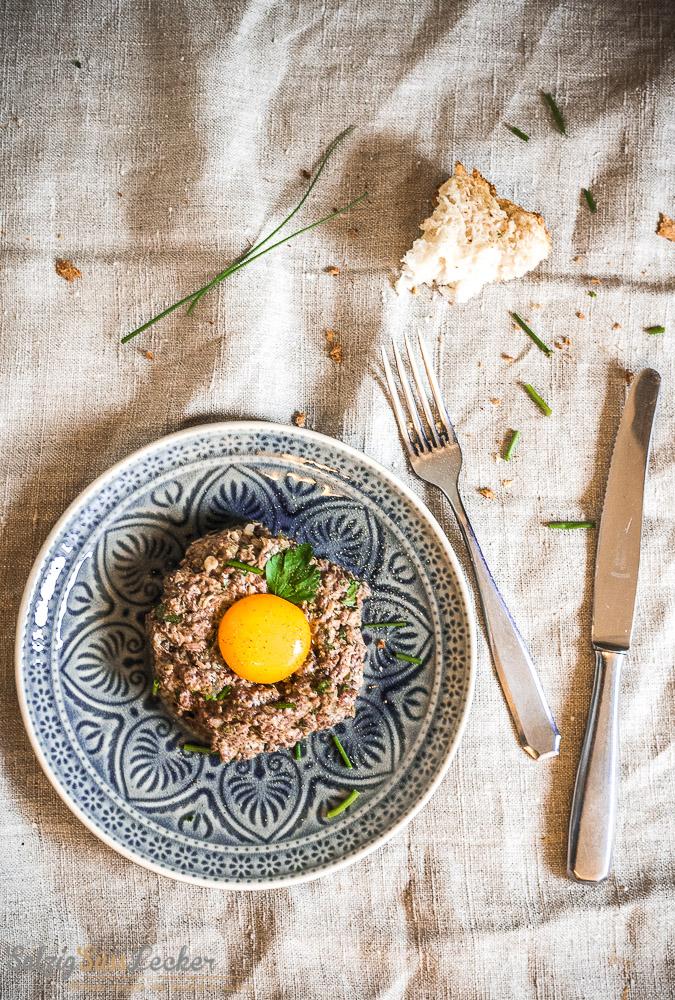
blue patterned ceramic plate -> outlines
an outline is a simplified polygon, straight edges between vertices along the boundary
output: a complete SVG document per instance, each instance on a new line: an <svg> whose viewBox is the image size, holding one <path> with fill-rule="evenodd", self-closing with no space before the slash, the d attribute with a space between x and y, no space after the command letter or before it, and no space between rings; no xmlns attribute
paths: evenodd
<svg viewBox="0 0 675 1000"><path fill-rule="evenodd" d="M263 423L243 422L203 426L171 435L130 456L101 477L75 501L53 529L31 573L20 612L17 640L17 685L25 724L39 761L59 794L86 826L121 854L159 873L207 886L263 887L307 880L352 862L391 837L422 807L441 779L458 744L473 692L474 628L462 572L441 528L413 494L370 459L337 441L312 432ZM160 596L162 575L177 563L190 539L241 520L264 522L273 533L285 531L369 582L373 594L365 606L365 620L406 619L408 626L387 636L386 649L370 640L364 685L356 717L336 728L356 767L347 771L327 734L313 734L300 762L288 750L222 766L215 758L184 754L178 746L185 735L153 696L143 625L147 610ZM356 787L361 794L354 805L330 822L324 814ZM422 659L421 665L394 658L393 649Z"/></svg>

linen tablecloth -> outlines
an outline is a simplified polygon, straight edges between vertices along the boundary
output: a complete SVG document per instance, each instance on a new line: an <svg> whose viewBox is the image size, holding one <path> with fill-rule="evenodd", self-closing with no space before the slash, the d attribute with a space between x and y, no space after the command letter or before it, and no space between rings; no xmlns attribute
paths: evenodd
<svg viewBox="0 0 675 1000"><path fill-rule="evenodd" d="M675 995L673 959L675 534L672 286L675 246L655 233L660 211L673 216L673 9L667 2L396 2L72 3L7 0L1 12L0 201L2 540L2 693L0 703L2 894L1 997L56 997L439 998L662 998ZM519 748L480 632L475 700L462 745L432 803L383 849L340 873L294 888L248 893L200 889L156 876L106 848L71 815L40 771L20 722L13 679L12 648L17 609L29 568L53 523L83 486L130 451L187 424L241 416L284 422L303 410L309 427L340 438L384 463L425 498L465 560L446 505L409 475L383 389L377 352L390 336L421 329L427 333L465 452L465 499L489 561L529 643L563 735L560 758L535 765ZM547 518L599 518L613 439L628 377L647 364L664 375L646 502L641 585L633 647L623 680L621 796L614 875L599 887L572 884L564 873L568 811L593 677L589 637L594 535L547 531ZM486 289L480 298L458 308L427 292L399 299L391 286L399 260L456 159L485 173L501 194L544 214L554 242L550 259L525 280ZM300 219L306 223L367 189L370 197L345 220L317 230L253 264L203 300L191 318L181 311L123 347L120 336L215 273L293 205L326 143L349 123L357 127L333 159ZM131 954L146 944L161 956L198 955L214 959L211 973L72 974L49 968L44 955ZM512 327L509 310L522 313L555 349L549 360ZM494 457L508 427L522 430L521 446L509 466ZM567 120L567 136L556 132L540 92L554 92ZM518 382L532 381L554 408L546 420L525 396ZM31 970L12 967L12 948L20 945L36 957ZM72 261L82 276L69 282L55 272L56 258ZM327 356L325 330L337 331L343 362ZM591 214L580 189L592 189L598 212ZM531 136L525 144L504 126L515 124Z"/></svg>

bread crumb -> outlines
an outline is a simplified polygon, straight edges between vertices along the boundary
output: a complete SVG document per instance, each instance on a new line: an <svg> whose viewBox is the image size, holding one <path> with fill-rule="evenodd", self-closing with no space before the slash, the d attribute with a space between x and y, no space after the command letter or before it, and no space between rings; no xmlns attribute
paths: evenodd
<svg viewBox="0 0 675 1000"><path fill-rule="evenodd" d="M150 350L146 350L144 353L144 357L149 360L154 360L154 353Z"/></svg>
<svg viewBox="0 0 675 1000"><path fill-rule="evenodd" d="M572 260L574 263L578 263L581 262L582 258L580 255L577 255L573 257Z"/></svg>
<svg viewBox="0 0 675 1000"><path fill-rule="evenodd" d="M337 334L335 330L331 329L327 329L325 335L328 348L328 356L337 363L341 363L343 360L343 352L341 344L337 340Z"/></svg>
<svg viewBox="0 0 675 1000"><path fill-rule="evenodd" d="M586 318L585 314L581 311L577 311L575 314L578 319L581 320L585 320Z"/></svg>
<svg viewBox="0 0 675 1000"><path fill-rule="evenodd" d="M675 221L664 213L660 213L659 220L656 232L660 236L671 241L675 241Z"/></svg>
<svg viewBox="0 0 675 1000"><path fill-rule="evenodd" d="M311 172L304 168L300 170L300 172L301 176L305 179L311 179L312 175Z"/></svg>
<svg viewBox="0 0 675 1000"><path fill-rule="evenodd" d="M376 644L377 648L381 650L386 648L386 644L384 640L380 639L381 640L378 640Z"/></svg>
<svg viewBox="0 0 675 1000"><path fill-rule="evenodd" d="M633 381L635 377L635 373L630 370L626 369L624 375L626 385L630 386Z"/></svg>
<svg viewBox="0 0 675 1000"><path fill-rule="evenodd" d="M500 405L502 401L501 398L495 397L490 397L490 403L496 406L496 405Z"/></svg>
<svg viewBox="0 0 675 1000"><path fill-rule="evenodd" d="M346 230L348 236L353 237L357 236L359 232L359 228L353 227Z"/></svg>
<svg viewBox="0 0 675 1000"><path fill-rule="evenodd" d="M58 258L55 262L55 270L58 275L68 282L71 282L82 276L81 271L70 260Z"/></svg>
<svg viewBox="0 0 675 1000"><path fill-rule="evenodd" d="M601 279L600 279L596 277L592 277L590 280L591 285L592 284L597 285L601 284Z"/></svg>
<svg viewBox="0 0 675 1000"><path fill-rule="evenodd" d="M302 428L306 427L306 413L302 411L298 411L296 410L293 414L292 419L292 423L296 426Z"/></svg>
<svg viewBox="0 0 675 1000"><path fill-rule="evenodd" d="M482 487L477 490L479 494L486 498L491 500L495 498L495 494L493 490L487 487Z"/></svg>
<svg viewBox="0 0 675 1000"><path fill-rule="evenodd" d="M618 322L614 322L612 325L612 330L618 330L622 328L620 323Z"/></svg>
<svg viewBox="0 0 675 1000"><path fill-rule="evenodd" d="M534 302L530 303L530 308L536 310L540 309L541 308L541 304L537 302Z"/></svg>
<svg viewBox="0 0 675 1000"><path fill-rule="evenodd" d="M504 479L502 480L501 481L501 485L507 487L512 485L513 481L513 479Z"/></svg>
<svg viewBox="0 0 675 1000"><path fill-rule="evenodd" d="M501 352L501 358L507 362L508 363L513 363L516 359L512 356L506 353Z"/></svg>
<svg viewBox="0 0 675 1000"><path fill-rule="evenodd" d="M338 276L340 273L340 269L336 266L332 265L325 268L325 273L332 276Z"/></svg>

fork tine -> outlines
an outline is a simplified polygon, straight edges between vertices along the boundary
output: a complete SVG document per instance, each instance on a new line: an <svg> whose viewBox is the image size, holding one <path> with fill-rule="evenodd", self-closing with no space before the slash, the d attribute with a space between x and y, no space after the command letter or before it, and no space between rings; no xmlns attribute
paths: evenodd
<svg viewBox="0 0 675 1000"><path fill-rule="evenodd" d="M409 431L408 424L403 410L391 367L384 346L381 346L381 352L383 361L385 376L395 416L404 445L411 456L417 455L417 445Z"/></svg>
<svg viewBox="0 0 675 1000"><path fill-rule="evenodd" d="M412 372L413 378L424 413L427 423L436 446L440 447L442 442L436 426L436 422L431 411L428 398L427 390L423 383L419 367L414 357L408 336L404 333L404 340L410 368Z"/></svg>
<svg viewBox="0 0 675 1000"><path fill-rule="evenodd" d="M412 392L410 384L403 362L400 352L395 342L392 339L392 346L399 379L412 423L420 443L420 451L426 451L431 450L431 444L424 430Z"/></svg>
<svg viewBox="0 0 675 1000"><path fill-rule="evenodd" d="M434 371L425 341L421 334L418 334L418 341L426 372L429 381L436 406L440 417L441 423L450 441L456 443L457 439L453 426L444 403L439 384Z"/></svg>

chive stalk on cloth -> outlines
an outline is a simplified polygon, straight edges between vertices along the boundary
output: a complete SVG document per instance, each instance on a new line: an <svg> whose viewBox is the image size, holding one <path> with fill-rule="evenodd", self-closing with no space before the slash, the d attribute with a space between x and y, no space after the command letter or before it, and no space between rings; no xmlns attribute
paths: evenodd
<svg viewBox="0 0 675 1000"><path fill-rule="evenodd" d="M524 142L528 142L530 137L523 131L517 127L512 125L506 124L506 128L516 136Z"/></svg>
<svg viewBox="0 0 675 1000"><path fill-rule="evenodd" d="M566 135L566 126L565 121L556 101L552 94L544 92L542 95L551 112L552 117L557 129L562 135Z"/></svg>
<svg viewBox="0 0 675 1000"><path fill-rule="evenodd" d="M594 197L592 192L588 189L582 188L582 192L587 203L589 210L593 213L597 213L597 204Z"/></svg>
<svg viewBox="0 0 675 1000"><path fill-rule="evenodd" d="M524 383L523 387L526 392L539 408L546 416L550 416L552 412L551 408L539 394L530 383Z"/></svg>
<svg viewBox="0 0 675 1000"><path fill-rule="evenodd" d="M409 623L404 620L397 620L393 621L362 622L362 629L370 629L399 628L406 627Z"/></svg>
<svg viewBox="0 0 675 1000"><path fill-rule="evenodd" d="M661 325L654 325L645 328L645 332L651 335L657 335L662 334L666 332L665 326Z"/></svg>
<svg viewBox="0 0 675 1000"><path fill-rule="evenodd" d="M185 752L203 754L210 755L215 752L209 747L204 746L191 743L184 743L182 746L182 750Z"/></svg>
<svg viewBox="0 0 675 1000"><path fill-rule="evenodd" d="M300 742L297 742L294 748L294 757L297 761L302 759L302 746Z"/></svg>
<svg viewBox="0 0 675 1000"><path fill-rule="evenodd" d="M360 794L357 790L352 790L346 798L336 806L326 812L326 818L330 820L336 817L351 806L358 798Z"/></svg>
<svg viewBox="0 0 675 1000"><path fill-rule="evenodd" d="M415 665L419 665L423 662L421 658L400 652L395 652L394 655L397 660L404 662L410 663Z"/></svg>
<svg viewBox="0 0 675 1000"><path fill-rule="evenodd" d="M518 430L511 430L511 435L503 453L503 459L506 461L510 461L519 440L521 436L521 432Z"/></svg>
<svg viewBox="0 0 675 1000"><path fill-rule="evenodd" d="M225 566L235 568L246 572L250 572L260 576L264 576L264 570L256 566L236 560L227 560L222 564Z"/></svg>
<svg viewBox="0 0 675 1000"><path fill-rule="evenodd" d="M353 126L349 126L340 133L328 146L303 196L293 210L286 216L282 222L265 237L242 254L234 263L239 263L243 261L270 241L298 212L304 204L318 181L334 150L345 137L353 131ZM187 309L187 314L191 313L201 297L207 293L205 289L195 295Z"/></svg>
<svg viewBox="0 0 675 1000"><path fill-rule="evenodd" d="M332 734L332 738L335 745L345 765L349 769L353 769L353 765L339 738L336 734Z"/></svg>
<svg viewBox="0 0 675 1000"><path fill-rule="evenodd" d="M341 132L327 149L316 173L303 197L294 210L273 230L263 239L250 248L230 265L203 286L172 304L149 320L121 338L121 343L126 343L183 305L189 304L190 308L204 295L221 282L256 259L296 237L340 216L362 201L367 196L366 192L342 207L306 226L294 231L276 242L269 244L270 240L275 236L300 209L316 183L330 156L337 145L352 128Z"/></svg>
<svg viewBox="0 0 675 1000"><path fill-rule="evenodd" d="M513 319L531 339L542 352L549 356L552 354L552 350L545 344L529 326L517 313L512 312L511 315Z"/></svg>
<svg viewBox="0 0 675 1000"><path fill-rule="evenodd" d="M545 523L549 529L562 530L587 529L595 528L595 521L550 521Z"/></svg>

